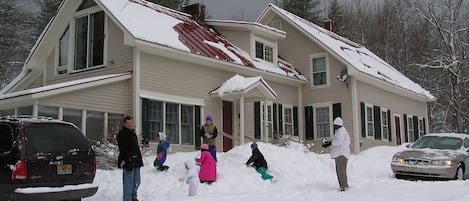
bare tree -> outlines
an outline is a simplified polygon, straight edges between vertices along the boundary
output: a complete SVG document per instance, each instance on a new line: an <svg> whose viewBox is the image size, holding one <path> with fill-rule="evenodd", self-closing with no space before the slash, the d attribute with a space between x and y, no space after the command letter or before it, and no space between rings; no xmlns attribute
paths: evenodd
<svg viewBox="0 0 469 201"><path fill-rule="evenodd" d="M419 65L419 66L433 69L444 74L434 74L441 80L438 80L438 89L441 89L437 95L440 100L438 101L443 110L439 113L447 116L446 123L453 124L453 131L460 132L464 132L464 122L468 120L467 96L468 91L467 87L469 79L468 74L467 53L467 49L469 45L469 39L468 37L469 27L467 23L467 18L464 18L464 11L463 4L464 0L434 0L429 2L425 2L415 7L422 18L426 20L434 30L434 36L438 41L438 46L434 49L432 57L426 62ZM447 110L444 110L445 106Z"/></svg>

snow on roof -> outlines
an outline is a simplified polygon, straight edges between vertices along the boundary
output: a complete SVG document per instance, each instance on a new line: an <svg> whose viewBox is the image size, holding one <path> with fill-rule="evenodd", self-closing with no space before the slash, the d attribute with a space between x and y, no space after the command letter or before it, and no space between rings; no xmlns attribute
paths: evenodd
<svg viewBox="0 0 469 201"><path fill-rule="evenodd" d="M297 79L303 78L300 72L290 73L283 71L280 66L272 64L267 69L262 62L257 62L252 60L250 55L237 47L221 35L208 26L200 24L193 20L190 15L149 2L142 0L98 0L110 13L131 35L137 39L157 44L200 55L248 67L256 68ZM271 31L276 30L262 24L262 27Z"/></svg>
<svg viewBox="0 0 469 201"><path fill-rule="evenodd" d="M245 90L259 82L263 84L274 96L278 96L277 95L273 89L267 84L263 78L259 76L253 77L244 77L238 74L236 74L236 75L227 80L218 88L210 92L211 95L216 94L218 94L221 98L226 93L240 92Z"/></svg>
<svg viewBox="0 0 469 201"><path fill-rule="evenodd" d="M377 56L365 47L349 40L325 29L313 23L308 21L272 4L268 5L298 26L310 35L316 39L359 71L375 77L379 79L409 91L426 97L435 101L435 97L428 91L424 89L418 84L414 82L383 60Z"/></svg>
<svg viewBox="0 0 469 201"><path fill-rule="evenodd" d="M88 83L115 78L131 74L130 72L126 72L124 73L114 74L99 76L92 77L76 80L61 83L44 86L20 91L9 93L2 95L0 95L0 100L1 100L18 97L28 95L44 92L50 91L58 89L70 87L75 86L82 84Z"/></svg>
<svg viewBox="0 0 469 201"><path fill-rule="evenodd" d="M286 32L282 30L277 29L273 27L268 26L257 22L239 21L229 20L220 20L210 19L206 21L211 24L214 23L221 23L229 25L230 24L248 25L252 25L263 29L277 33L284 35L286 35Z"/></svg>

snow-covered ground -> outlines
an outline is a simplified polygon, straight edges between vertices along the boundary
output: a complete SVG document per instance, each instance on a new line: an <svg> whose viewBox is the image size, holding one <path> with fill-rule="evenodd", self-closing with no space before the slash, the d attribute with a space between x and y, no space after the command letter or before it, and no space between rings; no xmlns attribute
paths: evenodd
<svg viewBox="0 0 469 201"><path fill-rule="evenodd" d="M301 144L291 143L286 148L266 143L258 143L260 149L268 162L270 173L279 181L275 183L263 181L258 173L252 168L245 167L244 163L250 155L251 151L248 144L236 147L226 153L218 153L218 181L210 185L200 185L197 197L187 197L188 184L178 182L178 178L182 177L185 171L183 163L188 159L192 159L199 156L200 152L178 153L169 154L166 164L171 168L166 172L157 172L152 165L154 156L149 156L144 158L145 167L141 169L142 181L139 191L139 200L148 201L187 200L198 201L232 201L236 200L249 201L300 201L304 200L325 201L339 201L343 200L352 201L394 201L398 200L415 201L469 201L469 181L414 181L398 180L394 178L390 166L391 157L394 153L405 148L404 146L394 147L375 147L356 155L352 155L348 163L349 191L343 192L338 191L338 184L333 160L329 158L329 154L316 154L305 150ZM122 170L98 170L94 181L100 188L95 196L83 200L87 201L122 200Z"/></svg>

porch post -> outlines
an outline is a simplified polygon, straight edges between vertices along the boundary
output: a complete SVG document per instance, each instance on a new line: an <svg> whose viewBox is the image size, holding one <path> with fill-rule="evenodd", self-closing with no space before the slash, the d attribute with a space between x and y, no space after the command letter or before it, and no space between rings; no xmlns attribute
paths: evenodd
<svg viewBox="0 0 469 201"><path fill-rule="evenodd" d="M269 139L268 132L268 121L267 117L268 119L267 103L267 99L265 99L264 102L264 120L263 122L261 120L261 124L262 126L262 122L264 124L264 129L263 129L264 131L261 136L263 136L265 142L268 143Z"/></svg>
<svg viewBox="0 0 469 201"><path fill-rule="evenodd" d="M245 131L244 126L245 121L244 120L244 94L242 94L240 100L240 145L243 145L244 143L244 136L245 138L244 131Z"/></svg>

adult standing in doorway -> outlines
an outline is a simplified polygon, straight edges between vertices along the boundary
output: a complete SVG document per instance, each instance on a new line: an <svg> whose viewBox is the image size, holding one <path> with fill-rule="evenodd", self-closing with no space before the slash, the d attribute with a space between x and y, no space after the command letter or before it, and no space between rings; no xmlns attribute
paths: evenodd
<svg viewBox="0 0 469 201"><path fill-rule="evenodd" d="M344 127L342 118L338 117L333 120L334 133L334 137L332 142L326 141L323 142L322 146L325 147L331 146L332 147L330 155L331 155L331 158L335 160L337 178L340 186L340 191L347 191L349 187L348 184L347 173L346 168L347 170L347 163L350 156L350 137L347 131Z"/></svg>
<svg viewBox="0 0 469 201"><path fill-rule="evenodd" d="M138 142L137 136L134 130L133 118L129 116L125 116L123 120L124 125L117 135L117 141L119 149L118 164L118 168L123 168L123 201L138 201L137 196L138 187L139 187L141 179L140 176L140 169L143 165L143 161Z"/></svg>
<svg viewBox="0 0 469 201"><path fill-rule="evenodd" d="M209 147L209 151L215 161L217 161L216 152L217 152L216 147L216 138L218 134L217 128L214 124L213 126L213 118L211 115L207 115L205 120L206 120L205 124L201 127L201 133L203 140L203 144L207 144Z"/></svg>

